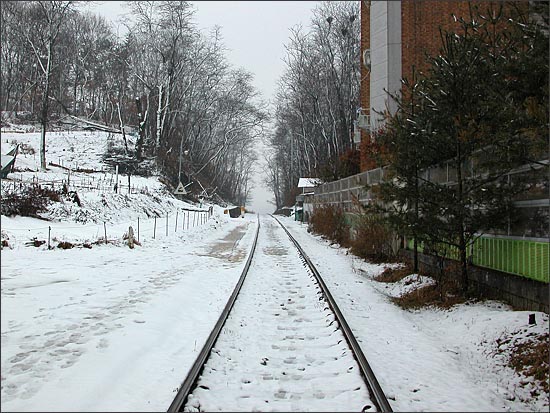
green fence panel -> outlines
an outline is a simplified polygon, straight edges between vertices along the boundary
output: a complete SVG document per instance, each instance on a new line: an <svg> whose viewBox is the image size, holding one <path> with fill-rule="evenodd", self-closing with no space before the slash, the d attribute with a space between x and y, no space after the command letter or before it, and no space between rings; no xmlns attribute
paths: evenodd
<svg viewBox="0 0 550 413"><path fill-rule="evenodd" d="M544 282L549 282L549 278L550 268L549 264L550 254L550 243L522 240L499 238L486 238L482 237L475 242L473 262L476 265L495 269L501 271L518 275Z"/></svg>
<svg viewBox="0 0 550 413"><path fill-rule="evenodd" d="M505 272L548 283L550 282L550 242L545 242L489 237L480 237L474 242L472 250L473 254L471 258L474 265L480 266ZM459 256L458 247L449 248L448 258L458 260ZM408 240L407 247L409 250L413 250L413 240Z"/></svg>

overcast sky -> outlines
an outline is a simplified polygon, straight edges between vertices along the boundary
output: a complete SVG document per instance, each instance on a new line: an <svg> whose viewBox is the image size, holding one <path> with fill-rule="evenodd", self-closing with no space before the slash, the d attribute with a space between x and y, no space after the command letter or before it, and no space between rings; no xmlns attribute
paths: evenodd
<svg viewBox="0 0 550 413"><path fill-rule="evenodd" d="M205 34L216 25L220 26L224 44L228 50L227 57L233 65L244 68L254 75L254 85L262 94L263 99L269 102L273 102L278 80L285 68L282 60L285 54L284 46L289 40L289 29L299 24L308 29L313 10L320 1L191 1L196 11L194 19L198 26ZM267 201L273 198L272 194L264 188L259 175L255 179L255 188L252 193L253 199L250 206L255 212L272 213L275 207ZM96 1L88 3L90 10L100 13L116 24L117 18L126 11L121 2L112 1ZM258 174L264 167L259 167Z"/></svg>

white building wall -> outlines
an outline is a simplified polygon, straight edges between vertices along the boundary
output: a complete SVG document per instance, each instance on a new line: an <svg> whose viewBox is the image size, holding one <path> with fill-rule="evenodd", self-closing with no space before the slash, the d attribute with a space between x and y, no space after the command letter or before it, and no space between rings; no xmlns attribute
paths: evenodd
<svg viewBox="0 0 550 413"><path fill-rule="evenodd" d="M383 113L387 110L394 114L397 106L389 97L387 91L394 94L400 90L401 71L401 1L372 1L370 11L370 36L371 58L370 89L370 105L371 129L376 130L382 125Z"/></svg>

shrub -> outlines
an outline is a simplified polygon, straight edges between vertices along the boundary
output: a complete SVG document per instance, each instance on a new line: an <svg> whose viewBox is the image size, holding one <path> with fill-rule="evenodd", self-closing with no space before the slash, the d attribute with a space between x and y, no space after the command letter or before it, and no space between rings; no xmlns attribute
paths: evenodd
<svg viewBox="0 0 550 413"><path fill-rule="evenodd" d="M382 217L373 213L361 214L356 226L356 234L351 243L351 252L360 257L373 262L392 262L396 260L397 252L396 244L397 240L393 232L384 221Z"/></svg>
<svg viewBox="0 0 550 413"><path fill-rule="evenodd" d="M309 229L315 233L321 235L330 240L338 243L343 246L347 246L349 243L349 226L345 223L344 214L341 208L337 208L329 206L321 206L314 209L309 222Z"/></svg>
<svg viewBox="0 0 550 413"><path fill-rule="evenodd" d="M19 153L26 155L29 154L29 155L33 155L36 153L35 149L31 146L27 144L23 143L20 143L19 146L19 150L18 148Z"/></svg>
<svg viewBox="0 0 550 413"><path fill-rule="evenodd" d="M30 246L39 247L42 245L43 245L47 242L44 240L38 240L35 236L31 241L27 242L26 241L26 245Z"/></svg>
<svg viewBox="0 0 550 413"><path fill-rule="evenodd" d="M10 140L10 144L14 146L19 145L18 152L19 153L25 155L29 154L33 156L36 152L34 148L31 145L19 142L15 139Z"/></svg>
<svg viewBox="0 0 550 413"><path fill-rule="evenodd" d="M44 188L39 185L32 185L34 186L29 186L20 191L2 194L2 200L0 209L2 215L9 216L19 215L22 216L38 217L38 213L46 211L50 202L57 202L61 200L58 192L49 188Z"/></svg>

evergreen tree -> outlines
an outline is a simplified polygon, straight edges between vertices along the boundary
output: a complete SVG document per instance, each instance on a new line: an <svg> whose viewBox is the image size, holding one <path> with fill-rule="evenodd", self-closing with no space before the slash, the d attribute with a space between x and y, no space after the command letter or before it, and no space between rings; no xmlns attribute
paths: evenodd
<svg viewBox="0 0 550 413"><path fill-rule="evenodd" d="M509 179L509 173L519 166L541 159L548 134L548 37L538 24L527 19L524 8L490 4L471 6L469 19L459 20L460 29L455 32L441 32L442 47L438 56L428 58L429 70L411 87L404 87L403 98L398 100L399 111L389 123L384 145L389 149L393 181L381 186L383 204L395 206L389 220L404 233L429 242L432 246L445 245L457 248L462 269L460 282L465 291L468 287L468 250L480 233L504 226L513 209L512 201L515 195L527 187L519 181ZM450 178L444 183L430 175L428 167L447 167Z"/></svg>
<svg viewBox="0 0 550 413"><path fill-rule="evenodd" d="M421 116L424 104L424 98L420 93L421 87L413 71L412 83L403 78L402 85L402 98L396 95L392 96L398 107L396 115L388 120L385 131L379 137L380 143L385 149L385 160L389 165L385 178L385 182L381 183L378 189L381 203L376 204L375 209L385 214L391 227L399 233L413 238L413 262L414 272L418 271L418 243L422 237L420 208L421 208L420 174L423 169L437 161L432 152L426 150L430 143L426 139L427 135L426 130L430 126L422 124L426 119Z"/></svg>

